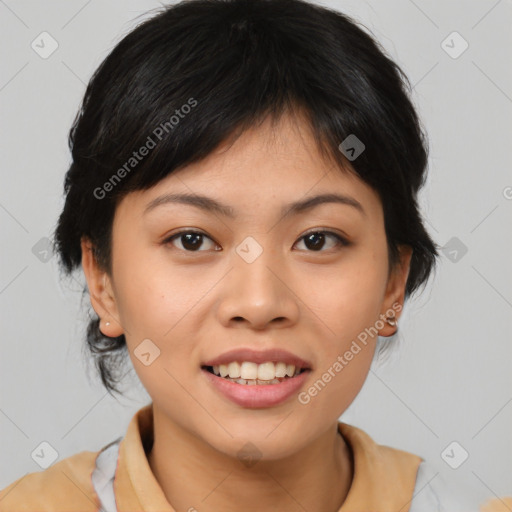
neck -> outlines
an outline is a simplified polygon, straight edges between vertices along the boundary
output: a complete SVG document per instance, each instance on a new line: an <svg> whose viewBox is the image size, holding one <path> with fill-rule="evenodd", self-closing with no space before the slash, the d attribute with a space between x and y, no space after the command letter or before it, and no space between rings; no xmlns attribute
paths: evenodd
<svg viewBox="0 0 512 512"><path fill-rule="evenodd" d="M238 459L219 452L210 446L159 415L154 409L154 443L148 458L148 462L168 501L175 510L210 512L221 510L227 512L273 510L283 511L314 510L318 512L337 512L345 500L353 478L353 464L351 450L339 432L336 424L324 434L299 452L280 460L260 460L253 465L244 466Z"/></svg>

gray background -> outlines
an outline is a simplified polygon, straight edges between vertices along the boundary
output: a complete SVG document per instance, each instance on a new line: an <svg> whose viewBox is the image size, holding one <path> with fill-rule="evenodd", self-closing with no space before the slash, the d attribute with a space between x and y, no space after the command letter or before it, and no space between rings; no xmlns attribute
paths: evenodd
<svg viewBox="0 0 512 512"><path fill-rule="evenodd" d="M512 495L512 378L511 374L512 274L510 263L512 245L511 214L512 209L511 138L512 104L512 4L510 0L455 1L445 2L401 0L364 2L355 0L322 2L355 17L370 29L414 83L414 99L430 137L430 176L420 198L429 232L444 249L437 274L420 297L406 305L396 346L386 363L374 366L361 393L341 419L365 429L376 441L419 454L432 464L437 474L462 488L476 503L497 495ZM41 470L30 454L45 440L53 446L61 459L83 450L95 451L124 433L131 416L150 399L132 371L126 378L127 396L117 401L108 395L91 369L89 375L81 353L88 299L81 296L81 276L61 282L55 258L44 252L45 238L51 237L62 203L62 181L70 160L66 138L89 78L108 52L136 23L135 17L161 5L154 1L0 1L0 82L1 158L0 221L2 232L0 299L2 323L0 425L0 489L29 472ZM53 54L44 60L30 46L43 30L49 32L59 45ZM458 444L448 458L453 466L461 462L464 449L470 456L455 470L440 455L453 440ZM470 46L455 59L464 44L457 36L445 39L456 30Z"/></svg>

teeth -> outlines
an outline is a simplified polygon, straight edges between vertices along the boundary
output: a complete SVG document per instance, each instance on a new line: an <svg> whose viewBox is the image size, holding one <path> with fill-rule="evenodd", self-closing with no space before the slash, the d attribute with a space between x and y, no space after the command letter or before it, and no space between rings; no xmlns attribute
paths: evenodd
<svg viewBox="0 0 512 512"><path fill-rule="evenodd" d="M241 367L241 378L248 380L251 379L256 379L258 376L258 365L254 363L250 362L242 362Z"/></svg>
<svg viewBox="0 0 512 512"><path fill-rule="evenodd" d="M270 362L266 362L257 366L257 378L260 380L272 380L275 376L275 367L274 363Z"/></svg>
<svg viewBox="0 0 512 512"><path fill-rule="evenodd" d="M226 379L243 385L263 385L278 384L282 383L276 378L269 381L267 380L258 380L260 379L253 380L255 379L248 380L240 378L238 379L232 379L228 378Z"/></svg>
<svg viewBox="0 0 512 512"><path fill-rule="evenodd" d="M228 373L230 378L238 378L241 376L240 369L240 364L237 362L233 362L228 365Z"/></svg>
<svg viewBox="0 0 512 512"><path fill-rule="evenodd" d="M275 365L275 376L279 378L285 377L286 375L286 364L281 362L280 362Z"/></svg>
<svg viewBox="0 0 512 512"><path fill-rule="evenodd" d="M260 381L265 383L274 381L277 379L287 377L294 377L300 373L301 369L292 364L287 364L283 362L266 362L261 364L257 364L252 362L245 361L243 362L232 362L228 364L214 365L213 370L214 374L225 378L232 379L236 382L243 384L253 385Z"/></svg>

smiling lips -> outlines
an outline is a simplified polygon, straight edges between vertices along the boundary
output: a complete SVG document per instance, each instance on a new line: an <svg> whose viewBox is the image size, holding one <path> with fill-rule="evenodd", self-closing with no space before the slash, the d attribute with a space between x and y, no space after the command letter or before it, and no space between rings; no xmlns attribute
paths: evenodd
<svg viewBox="0 0 512 512"><path fill-rule="evenodd" d="M269 407L280 403L286 400L303 385L308 373L312 370L312 364L282 349L274 349L263 351L255 351L251 349L236 349L228 352L214 359L207 361L201 365L205 375L210 383L225 396L239 405L247 407Z"/></svg>
<svg viewBox="0 0 512 512"><path fill-rule="evenodd" d="M271 349L263 351L242 348L227 352L216 358L206 362L201 366L215 375L240 384L277 384L288 378L298 375L307 369L311 369L311 364L283 349Z"/></svg>

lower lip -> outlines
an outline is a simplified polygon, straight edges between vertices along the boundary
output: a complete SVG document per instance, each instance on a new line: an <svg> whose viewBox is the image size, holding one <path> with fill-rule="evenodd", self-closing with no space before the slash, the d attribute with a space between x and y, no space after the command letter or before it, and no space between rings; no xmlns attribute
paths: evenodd
<svg viewBox="0 0 512 512"><path fill-rule="evenodd" d="M226 397L235 403L241 406L251 408L264 408L274 406L282 403L296 393L302 386L310 373L310 369L305 371L296 376L289 378L278 384L252 385L239 384L217 376L204 369L201 370L211 384L221 393Z"/></svg>

